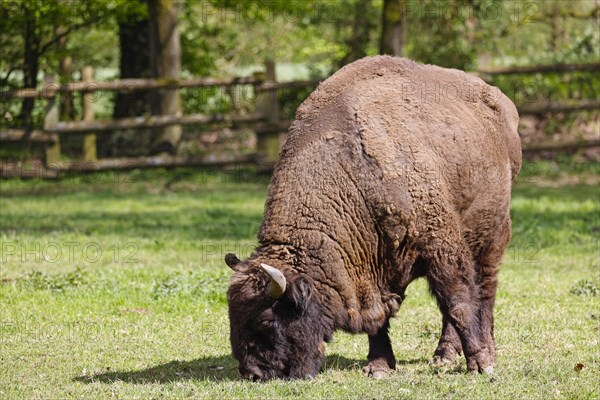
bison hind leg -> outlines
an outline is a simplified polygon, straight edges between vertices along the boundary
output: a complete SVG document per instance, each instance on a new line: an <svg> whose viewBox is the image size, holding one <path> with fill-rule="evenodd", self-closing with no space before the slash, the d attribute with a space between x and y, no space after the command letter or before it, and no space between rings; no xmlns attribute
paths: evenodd
<svg viewBox="0 0 600 400"><path fill-rule="evenodd" d="M388 377L391 371L395 369L396 362L388 332L389 328L389 319L378 331L375 335L369 335L369 352L367 365L363 368L363 372L368 376L377 379L382 379Z"/></svg>
<svg viewBox="0 0 600 400"><path fill-rule="evenodd" d="M431 247L429 252L425 251L424 257L427 264L426 274L431 290L435 296L443 316L456 330L460 339L462 349L467 361L467 367L470 371L491 372L493 368L494 359L485 343L483 335L480 317L480 297L479 288L476 282L476 275L475 268L468 249L463 243L454 244L446 242L442 245L438 242L436 246Z"/></svg>
<svg viewBox="0 0 600 400"><path fill-rule="evenodd" d="M498 281L497 275L503 256L511 237L511 221L509 216L507 216L502 226L495 232L498 232L491 242L490 245L476 262L478 267L479 279L481 294L480 316L485 344L488 348L494 360L496 356L496 351L494 335L494 325L493 312Z"/></svg>
<svg viewBox="0 0 600 400"><path fill-rule="evenodd" d="M441 336L434 354L432 361L432 365L436 367L446 367L453 366L457 360L457 356L462 353L462 346L459 335L454 327L450 322L448 318L444 317L443 320L443 324Z"/></svg>

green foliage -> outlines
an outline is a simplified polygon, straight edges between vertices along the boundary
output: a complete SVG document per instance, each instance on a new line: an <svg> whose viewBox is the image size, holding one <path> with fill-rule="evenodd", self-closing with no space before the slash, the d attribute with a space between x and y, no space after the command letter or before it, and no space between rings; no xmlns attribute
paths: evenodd
<svg viewBox="0 0 600 400"><path fill-rule="evenodd" d="M467 24L467 19L470 15L477 19L476 10L469 2L462 2L456 3L452 1L429 0L421 2L408 2L408 15L413 17L408 20L407 42L405 53L409 57L422 62L467 70L473 69L476 64L476 48L471 40L473 35Z"/></svg>
<svg viewBox="0 0 600 400"><path fill-rule="evenodd" d="M600 56L597 50L600 43L600 33L594 27L592 21L595 6L593 2L583 0L575 1L540 1L532 2L525 0L521 0L514 2L504 2L503 17L494 21L490 20L489 29L499 34L488 43L493 46L488 48L499 53L497 59L499 65L514 64L533 64L572 63L598 61Z"/></svg>
<svg viewBox="0 0 600 400"><path fill-rule="evenodd" d="M210 88L190 89L183 89L181 92L185 113L225 113L231 110L233 106L231 96L224 88L214 87ZM233 93L234 99L237 95L237 93Z"/></svg>
<svg viewBox="0 0 600 400"><path fill-rule="evenodd" d="M79 71L85 66L92 66L96 71L96 76L100 79L115 79L119 76L117 72L119 48L115 45L118 41L118 28L114 21L110 20L102 26L93 26L87 29L77 30L71 34L67 43L66 52L73 56L73 68L76 72L72 78L77 81L80 77ZM109 72L109 76L103 76L106 71L115 71ZM101 96L108 96L107 91ZM54 69L49 68L50 72Z"/></svg>
<svg viewBox="0 0 600 400"><path fill-rule="evenodd" d="M0 31L0 47L4 55L0 58L0 90L27 87L38 87L41 73L56 75L59 61L71 54L75 60L74 65L79 67L109 60L114 56L115 45L107 45L106 37L110 38L112 31L114 39L114 18L135 18L145 13L145 7L140 1L118 0L73 1L52 0L46 1L34 0L0 1L0 19L3 25ZM28 125L41 126L43 118L43 102L35 102L26 98L20 108L17 100L2 104L2 117L0 127L24 124ZM74 35L84 30L91 36ZM98 35L99 30L110 33ZM94 44L90 46L90 39L95 39ZM75 40L71 43L67 42L70 37ZM70 76L65 80L72 81Z"/></svg>
<svg viewBox="0 0 600 400"><path fill-rule="evenodd" d="M183 70L194 76L210 76L216 72L216 59L227 51L227 43L235 39L234 32L224 29L222 25L218 24L207 24L203 22L207 19L202 14L210 4L205 2L190 1L186 1L181 4L179 19L180 22L181 62Z"/></svg>
<svg viewBox="0 0 600 400"><path fill-rule="evenodd" d="M557 2L480 0L457 2L450 0L428 0L421 2L407 2L408 22L406 54L420 61L467 69L476 68L479 56L490 57L494 64L512 64L597 61L600 36L586 18L572 17L590 14L594 8L586 1ZM361 9L359 0L345 0L338 2L299 1L287 2L248 2L236 0L215 0L208 2L187 0L180 3L179 11L183 69L193 76L204 76L219 73L223 66L260 64L267 57L282 61L335 64L351 51L353 28L359 19L371 27L379 27L381 21L382 1L371 2L365 15L356 15ZM22 63L25 21L33 23L43 51L40 58L42 69L49 72L55 71L58 60L66 54L72 55L77 69L84 64L102 66L115 65L118 46L116 21L143 18L148 12L145 4L139 0L53 1L24 0L1 2L3 29L0 33L0 44L3 50L0 71L8 72ZM378 52L379 28L367 31L362 45L367 55ZM62 24L69 32L66 50L57 48L55 28ZM560 29L554 33L552 23L556 12ZM19 75L12 75L11 84L18 85ZM291 40L277 40L281 31Z"/></svg>
<svg viewBox="0 0 600 400"><path fill-rule="evenodd" d="M529 74L497 75L492 78L490 83L498 87L518 105L533 103L568 100L595 99L600 91L600 75L593 72L575 72L567 74L561 73Z"/></svg>
<svg viewBox="0 0 600 400"><path fill-rule="evenodd" d="M83 50L80 42L75 48L60 50L57 45L61 36L68 36L77 31L93 29L103 29L105 33L101 35L92 35L79 39L86 41L87 49L103 50L102 41L105 37L107 31L114 30L115 26L112 22L114 18L137 18L147 12L142 3L138 1L118 0L72 1L50 0L46 1L34 0L23 0L19 1L0 1L0 12L3 28L0 32L0 46L3 50L3 56L0 60L0 71L7 72L14 68L19 69L23 68L23 54L26 39L31 40L30 46L34 46L33 51L36 53L43 70L50 72L56 71L58 60L66 55ZM90 39L93 40L94 45L90 46Z"/></svg>
<svg viewBox="0 0 600 400"><path fill-rule="evenodd" d="M280 106L280 117L285 118L289 120L293 120L295 118L296 110L305 99L310 95L314 88L310 87L305 88L293 89L278 92L278 99Z"/></svg>

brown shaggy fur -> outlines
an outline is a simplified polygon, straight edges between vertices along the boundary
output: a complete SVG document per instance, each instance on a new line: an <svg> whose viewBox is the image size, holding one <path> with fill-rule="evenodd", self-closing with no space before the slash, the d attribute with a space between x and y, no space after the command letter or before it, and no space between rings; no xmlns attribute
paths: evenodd
<svg viewBox="0 0 600 400"><path fill-rule="evenodd" d="M305 377L317 374L322 358L322 341L327 341L335 329L369 334L368 374L394 367L395 361L387 332L389 319L397 312L408 284L417 277L426 276L443 315L444 329L435 355L438 362L453 362L457 353L464 352L469 369L490 372L495 359L492 312L497 284L497 271L511 234L509 208L511 181L521 167L521 147L517 131L518 115L514 104L499 90L464 72L416 63L406 59L383 56L362 59L345 67L321 84L299 108L271 182L257 249L244 263L229 255L227 262L234 270L228 293L233 353L244 376L262 380L274 377ZM267 280L257 267L261 262L282 270L289 284L283 298L273 302L264 292Z"/></svg>

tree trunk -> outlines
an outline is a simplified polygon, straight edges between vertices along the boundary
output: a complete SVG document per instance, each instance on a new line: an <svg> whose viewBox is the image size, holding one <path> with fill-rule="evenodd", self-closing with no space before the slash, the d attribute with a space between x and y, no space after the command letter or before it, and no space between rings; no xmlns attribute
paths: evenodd
<svg viewBox="0 0 600 400"><path fill-rule="evenodd" d="M173 0L149 0L151 22L151 55L155 78L179 80L181 65L181 56L176 5ZM164 128L152 146L151 154L165 153L175 154L182 135L181 126L175 125ZM157 100L153 107L154 115L176 115L181 113L180 97L178 90L164 90L159 93Z"/></svg>
<svg viewBox="0 0 600 400"><path fill-rule="evenodd" d="M340 62L340 66L343 66L366 56L366 50L369 43L370 33L375 27L369 16L372 5L371 1L359 1L354 4L353 26L352 35L346 42L349 48L348 52Z"/></svg>
<svg viewBox="0 0 600 400"><path fill-rule="evenodd" d="M562 30L561 11L557 2L554 2L552 6L551 17L550 21L551 23L550 48L553 53L557 52L559 48L562 48Z"/></svg>
<svg viewBox="0 0 600 400"><path fill-rule="evenodd" d="M24 54L23 83L25 88L37 88L37 77L39 69L39 51L40 39L37 34L35 17L24 5L23 8L24 15L26 15L24 31ZM29 127L33 126L32 113L34 106L34 98L25 98L22 103L19 119L23 126Z"/></svg>
<svg viewBox="0 0 600 400"><path fill-rule="evenodd" d="M70 121L75 119L75 111L72 94L68 92L63 92L60 96L60 103L59 108L60 120L65 121ZM68 83L72 81L73 66L71 55L66 55L59 60L58 70L59 82L62 84ZM57 46L58 50L62 52L66 52L67 39L66 35L58 41ZM59 35L65 32L65 26L59 26L55 28L55 34Z"/></svg>
<svg viewBox="0 0 600 400"><path fill-rule="evenodd" d="M382 31L380 45L380 54L386 54L396 56L401 56L403 49L405 40L407 21L407 14L408 0L384 0L384 5L382 19Z"/></svg>
<svg viewBox="0 0 600 400"><path fill-rule="evenodd" d="M120 71L120 79L139 78L149 78L153 76L150 57L150 38L149 19L145 19L123 22L119 23L119 33L120 55L119 63ZM143 115L151 111L148 91L136 91L130 93L118 92L115 103L115 108L113 114L114 118L118 118L131 117Z"/></svg>
<svg viewBox="0 0 600 400"><path fill-rule="evenodd" d="M150 50L150 19L147 17L142 19L119 21L119 36L120 56L119 61L120 79L141 78L149 78L153 76L151 65ZM151 131L133 130L131 131L118 131L111 135L98 135L97 140L97 150L100 157L111 157L138 154L146 154L150 145L143 140L149 137ZM118 119L145 115L151 113L152 91L132 91L131 93L117 91L113 113L113 118Z"/></svg>

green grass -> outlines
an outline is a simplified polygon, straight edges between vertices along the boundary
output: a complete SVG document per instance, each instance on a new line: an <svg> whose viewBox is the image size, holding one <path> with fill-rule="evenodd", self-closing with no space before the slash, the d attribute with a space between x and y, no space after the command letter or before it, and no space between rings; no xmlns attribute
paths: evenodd
<svg viewBox="0 0 600 400"><path fill-rule="evenodd" d="M236 361L229 354L226 290L230 271L222 260L225 253L233 251L243 258L252 250L262 215L268 179L244 170L222 173L199 171L108 173L69 178L58 182L1 181L0 207L0 399L118 398L123 399L178 398L295 398L526 399L599 399L600 339L599 191L595 186L575 185L548 188L541 184L553 171L544 166L545 175L534 175L514 188L512 207L514 235L501 270L496 312L498 360L494 377L467 374L464 361L454 370L438 370L427 365L439 335L441 317L422 280L409 286L407 299L393 323L391 334L398 363L397 372L387 380L375 381L364 377L361 371L367 355L367 336L337 333L327 349L327 361L322 373L312 381L253 383L238 380ZM596 166L582 169L596 175Z"/></svg>

